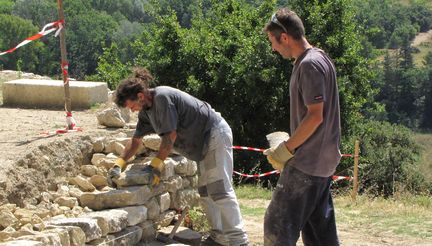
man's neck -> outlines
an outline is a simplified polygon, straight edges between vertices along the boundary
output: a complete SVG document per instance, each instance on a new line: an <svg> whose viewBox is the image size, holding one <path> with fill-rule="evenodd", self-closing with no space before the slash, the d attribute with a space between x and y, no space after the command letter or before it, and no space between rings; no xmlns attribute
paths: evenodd
<svg viewBox="0 0 432 246"><path fill-rule="evenodd" d="M297 42L293 50L293 57L296 61L298 57L299 57L307 50L311 48L312 48L312 44L311 46L304 36L302 39Z"/></svg>

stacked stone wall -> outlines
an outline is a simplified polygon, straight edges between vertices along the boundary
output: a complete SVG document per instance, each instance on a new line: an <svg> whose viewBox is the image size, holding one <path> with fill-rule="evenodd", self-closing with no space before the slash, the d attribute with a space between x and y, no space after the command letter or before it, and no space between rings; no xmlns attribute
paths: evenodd
<svg viewBox="0 0 432 246"><path fill-rule="evenodd" d="M42 175L37 170L38 162L43 162L47 171L41 176L50 176L53 183L35 187L40 192L37 196L29 197L19 204L8 202L0 205L0 245L133 245L154 240L157 229L170 225L182 209L198 205L199 197L197 190L198 181L197 174L197 164L181 156L173 154L165 160L165 168L161 177L162 182L157 186L151 186L151 174L145 171L161 140L156 136L146 137L135 158L128 160L129 164L118 180L118 187L115 189L108 186L106 177L109 169L113 166L116 159L123 150L129 139L125 134L114 137L83 137L72 139L57 140L53 143L41 147L16 163L33 170L36 176Z"/></svg>

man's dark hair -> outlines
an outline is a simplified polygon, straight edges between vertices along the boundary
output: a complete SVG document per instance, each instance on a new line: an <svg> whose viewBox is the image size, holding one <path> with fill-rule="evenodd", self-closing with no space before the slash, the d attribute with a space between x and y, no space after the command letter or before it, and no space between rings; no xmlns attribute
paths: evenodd
<svg viewBox="0 0 432 246"><path fill-rule="evenodd" d="M305 31L304 26L302 21L295 12L290 10L287 8L282 8L277 10L273 17L265 26L263 30L265 32L269 32L275 36L277 40L280 40L281 33L285 32L296 40L300 40L301 38L305 36ZM277 18L275 19L275 21L273 18Z"/></svg>
<svg viewBox="0 0 432 246"><path fill-rule="evenodd" d="M145 93L148 89L148 84L153 81L153 77L147 69L139 67L134 68L133 75L130 77L123 80L116 89L114 102L120 107L125 107L126 100L130 100L135 101L138 97L138 93Z"/></svg>

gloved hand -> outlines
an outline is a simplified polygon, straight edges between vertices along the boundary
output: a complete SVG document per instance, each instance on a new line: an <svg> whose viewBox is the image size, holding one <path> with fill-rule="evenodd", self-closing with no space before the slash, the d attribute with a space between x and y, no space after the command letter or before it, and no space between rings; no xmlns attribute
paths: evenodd
<svg viewBox="0 0 432 246"><path fill-rule="evenodd" d="M276 148L271 148L267 149L262 153L267 156L267 159L274 169L281 171L289 160L293 157L293 155L288 149L285 144L285 142L281 142Z"/></svg>
<svg viewBox="0 0 432 246"><path fill-rule="evenodd" d="M117 184L115 182L115 180L119 178L122 170L126 167L126 162L124 159L120 158L118 158L115 162L114 166L108 171L107 180L109 186L115 188L117 187Z"/></svg>
<svg viewBox="0 0 432 246"><path fill-rule="evenodd" d="M159 185L160 181L161 173L164 167L164 161L157 157L154 157L151 162L149 170L153 175L151 182L153 187L154 186Z"/></svg>

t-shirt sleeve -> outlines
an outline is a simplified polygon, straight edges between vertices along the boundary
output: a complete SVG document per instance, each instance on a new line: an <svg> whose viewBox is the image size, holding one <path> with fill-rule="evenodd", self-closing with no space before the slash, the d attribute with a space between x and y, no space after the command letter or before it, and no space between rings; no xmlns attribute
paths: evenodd
<svg viewBox="0 0 432 246"><path fill-rule="evenodd" d="M156 117L156 133L159 135L170 132L177 130L178 116L178 112L174 103L168 95L160 94L154 98L154 102Z"/></svg>
<svg viewBox="0 0 432 246"><path fill-rule="evenodd" d="M138 137L142 137L147 134L153 133L155 132L145 112L141 111L140 111L138 115L138 120L136 128L133 137L140 138Z"/></svg>
<svg viewBox="0 0 432 246"><path fill-rule="evenodd" d="M300 88L303 99L306 105L309 105L326 101L325 94L325 75L323 70L316 64L315 65L312 61L308 61L302 64L302 68L301 75L299 83Z"/></svg>

